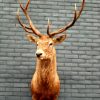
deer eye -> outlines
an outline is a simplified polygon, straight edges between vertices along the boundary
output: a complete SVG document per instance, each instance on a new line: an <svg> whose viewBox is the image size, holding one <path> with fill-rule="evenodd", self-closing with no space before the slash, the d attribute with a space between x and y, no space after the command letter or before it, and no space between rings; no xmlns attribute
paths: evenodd
<svg viewBox="0 0 100 100"><path fill-rule="evenodd" d="M53 44L54 43L49 43L49 46L52 46Z"/></svg>
<svg viewBox="0 0 100 100"><path fill-rule="evenodd" d="M36 45L38 46L38 42Z"/></svg>

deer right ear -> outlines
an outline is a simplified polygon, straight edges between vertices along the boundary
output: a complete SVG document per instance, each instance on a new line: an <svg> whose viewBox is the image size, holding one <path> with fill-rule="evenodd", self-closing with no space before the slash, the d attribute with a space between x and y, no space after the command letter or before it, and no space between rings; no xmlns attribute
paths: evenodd
<svg viewBox="0 0 100 100"><path fill-rule="evenodd" d="M35 43L37 40L37 38L30 34L29 35L28 33L27 38L30 42Z"/></svg>
<svg viewBox="0 0 100 100"><path fill-rule="evenodd" d="M54 44L58 44L62 42L66 39L66 35L64 34L62 35L60 35L60 36L53 39L54 40Z"/></svg>

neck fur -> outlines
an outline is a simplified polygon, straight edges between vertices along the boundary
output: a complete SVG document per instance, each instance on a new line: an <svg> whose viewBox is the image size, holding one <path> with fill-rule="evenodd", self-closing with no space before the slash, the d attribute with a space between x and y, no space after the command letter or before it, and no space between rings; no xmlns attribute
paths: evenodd
<svg viewBox="0 0 100 100"><path fill-rule="evenodd" d="M56 67L56 56L55 55L51 58L53 59L45 60L41 60L37 59L37 64L36 68L37 78L39 80L39 84L42 84L44 86L45 83L45 87L50 87L50 83L54 83L53 82L55 78L55 74L57 74Z"/></svg>
<svg viewBox="0 0 100 100"><path fill-rule="evenodd" d="M56 72L56 56L54 56L50 59L46 59L48 60L42 59L44 60L38 59L37 60L36 70L43 70L41 69L50 70L55 70Z"/></svg>

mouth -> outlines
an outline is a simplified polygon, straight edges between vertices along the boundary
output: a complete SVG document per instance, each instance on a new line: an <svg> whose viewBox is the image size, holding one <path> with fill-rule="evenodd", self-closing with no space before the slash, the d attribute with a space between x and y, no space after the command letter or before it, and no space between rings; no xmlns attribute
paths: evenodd
<svg viewBox="0 0 100 100"><path fill-rule="evenodd" d="M43 60L45 58L42 56L37 56L38 59Z"/></svg>
<svg viewBox="0 0 100 100"><path fill-rule="evenodd" d="M41 57L37 57L37 59L42 60L48 60L50 59L43 56L39 56Z"/></svg>
<svg viewBox="0 0 100 100"><path fill-rule="evenodd" d="M36 57L40 60L43 60L45 58L41 57Z"/></svg>

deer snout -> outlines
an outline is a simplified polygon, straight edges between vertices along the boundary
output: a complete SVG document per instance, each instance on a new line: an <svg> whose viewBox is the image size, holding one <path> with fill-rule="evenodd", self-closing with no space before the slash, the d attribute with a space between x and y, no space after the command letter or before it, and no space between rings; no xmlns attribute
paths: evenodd
<svg viewBox="0 0 100 100"><path fill-rule="evenodd" d="M43 54L41 53L36 53L36 56L39 57Z"/></svg>
<svg viewBox="0 0 100 100"><path fill-rule="evenodd" d="M39 57L43 55L44 54L42 50L37 50L36 52L36 56Z"/></svg>

